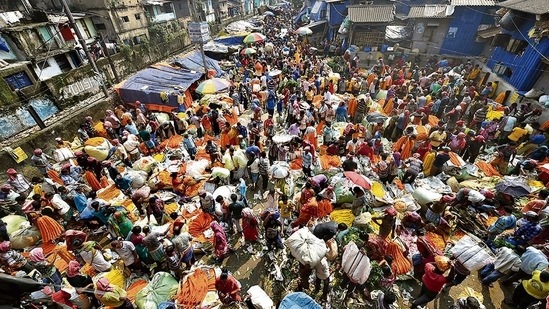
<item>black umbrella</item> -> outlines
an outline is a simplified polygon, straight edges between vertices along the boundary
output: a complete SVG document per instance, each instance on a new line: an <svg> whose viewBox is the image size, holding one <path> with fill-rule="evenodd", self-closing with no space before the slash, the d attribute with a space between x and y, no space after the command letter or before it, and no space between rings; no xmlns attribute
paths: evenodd
<svg viewBox="0 0 549 309"><path fill-rule="evenodd" d="M531 193L531 188L527 185L523 183L515 181L505 180L504 181L500 183L495 186L496 191L502 193L507 194L513 197L520 197L525 196Z"/></svg>
<svg viewBox="0 0 549 309"><path fill-rule="evenodd" d="M18 302L25 294L36 291L41 290L45 285L29 278L20 278L13 276L4 274L0 274L0 304L14 304Z"/></svg>

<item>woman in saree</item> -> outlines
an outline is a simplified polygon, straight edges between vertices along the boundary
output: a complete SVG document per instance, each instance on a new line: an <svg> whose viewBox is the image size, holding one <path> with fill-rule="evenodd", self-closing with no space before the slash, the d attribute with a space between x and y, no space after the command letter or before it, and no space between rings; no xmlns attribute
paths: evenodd
<svg viewBox="0 0 549 309"><path fill-rule="evenodd" d="M217 261L221 261L224 258L228 251L228 247L227 238L224 230L222 226L217 222L213 221L210 226L214 233L214 239L213 243L214 249L213 253L214 257Z"/></svg>

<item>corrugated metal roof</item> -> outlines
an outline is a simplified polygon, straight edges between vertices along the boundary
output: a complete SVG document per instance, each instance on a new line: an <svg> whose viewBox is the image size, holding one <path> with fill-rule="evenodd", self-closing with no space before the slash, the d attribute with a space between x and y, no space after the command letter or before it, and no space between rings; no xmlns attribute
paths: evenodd
<svg viewBox="0 0 549 309"><path fill-rule="evenodd" d="M349 21L356 23L375 23L390 22L394 20L394 7L391 5L359 5L355 6L349 6L348 11Z"/></svg>
<svg viewBox="0 0 549 309"><path fill-rule="evenodd" d="M450 5L457 6L494 6L496 5L496 1L494 0L450 0ZM541 1L547 1L545 0L538 0Z"/></svg>
<svg viewBox="0 0 549 309"><path fill-rule="evenodd" d="M549 0L508 0L498 4L499 6L519 11L538 15L549 14Z"/></svg>
<svg viewBox="0 0 549 309"><path fill-rule="evenodd" d="M448 5L427 5L423 6L412 6L407 16L409 18L444 18L448 17L447 12Z"/></svg>

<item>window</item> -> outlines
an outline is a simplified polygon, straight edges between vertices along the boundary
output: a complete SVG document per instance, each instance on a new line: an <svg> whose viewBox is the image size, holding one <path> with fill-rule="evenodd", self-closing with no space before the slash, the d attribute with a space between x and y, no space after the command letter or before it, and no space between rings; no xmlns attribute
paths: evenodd
<svg viewBox="0 0 549 309"><path fill-rule="evenodd" d="M92 38L91 32L90 31L85 21L84 20L80 20L78 21L85 34L85 38L88 39Z"/></svg>
<svg viewBox="0 0 549 309"><path fill-rule="evenodd" d="M428 24L424 31L423 36L423 38L430 42L431 41L432 41L434 35L437 28L437 26L432 26Z"/></svg>
<svg viewBox="0 0 549 309"><path fill-rule="evenodd" d="M511 36L508 34L498 34L496 35L495 35L493 40L492 43L492 47L506 47L509 41Z"/></svg>
<svg viewBox="0 0 549 309"><path fill-rule="evenodd" d="M525 41L516 39L512 39L508 42L506 50L512 53L517 54L522 54L525 50L528 45L529 44Z"/></svg>
<svg viewBox="0 0 549 309"><path fill-rule="evenodd" d="M26 72L22 71L17 73L7 76L4 77L5 82L9 85L12 90L15 90L24 88L32 85L33 84L28 76Z"/></svg>
<svg viewBox="0 0 549 309"><path fill-rule="evenodd" d="M99 24L95 24L95 28L98 30L106 30L106 28L105 24L101 23Z"/></svg>
<svg viewBox="0 0 549 309"><path fill-rule="evenodd" d="M504 77L510 78L512 74L512 70L508 67L500 64L498 63L497 65L496 63L492 69L493 72L501 76L506 76Z"/></svg>
<svg viewBox="0 0 549 309"><path fill-rule="evenodd" d="M43 70L49 68L50 66L49 62L46 60L38 62L37 61L37 65L36 63L38 69Z"/></svg>
<svg viewBox="0 0 549 309"><path fill-rule="evenodd" d="M138 13L139 14L135 14L134 16L136 20L140 20L141 19L141 15Z"/></svg>
<svg viewBox="0 0 549 309"><path fill-rule="evenodd" d="M171 3L165 3L161 8L161 12L164 13L171 13L173 12L172 9Z"/></svg>
<svg viewBox="0 0 549 309"><path fill-rule="evenodd" d="M129 17L127 16L123 16L122 19L123 22L129 22Z"/></svg>

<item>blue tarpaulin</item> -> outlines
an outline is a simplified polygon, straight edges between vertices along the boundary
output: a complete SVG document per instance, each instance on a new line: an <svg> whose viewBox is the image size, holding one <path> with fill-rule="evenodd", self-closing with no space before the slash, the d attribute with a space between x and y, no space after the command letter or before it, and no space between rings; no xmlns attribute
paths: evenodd
<svg viewBox="0 0 549 309"><path fill-rule="evenodd" d="M172 62L176 65L186 69L195 71L205 73L203 61L202 56L200 51L195 51L181 59L177 59ZM216 76L220 76L224 74L224 72L219 65L218 61L206 56L206 63L209 69L214 69L216 72Z"/></svg>
<svg viewBox="0 0 549 309"><path fill-rule="evenodd" d="M282 301L278 309L320 309L322 308L316 301L306 294L302 292L295 292L287 295Z"/></svg>
<svg viewBox="0 0 549 309"><path fill-rule="evenodd" d="M309 10L309 8L305 6L295 17L294 20L294 24L300 24L298 23L302 22L302 18L308 14Z"/></svg>
<svg viewBox="0 0 549 309"><path fill-rule="evenodd" d="M218 38L214 39L214 42L230 46L235 45L243 45L243 41L246 36L247 35L237 35L235 36L231 36Z"/></svg>
<svg viewBox="0 0 549 309"><path fill-rule="evenodd" d="M116 87L121 99L126 103L131 104L139 101L144 104L153 104L166 106L175 108L179 106L178 100L178 96L182 96L189 87L204 74L197 72L192 72L186 69L180 69L162 65L155 65L138 72ZM167 96L167 102L164 102L161 97L161 93Z"/></svg>

